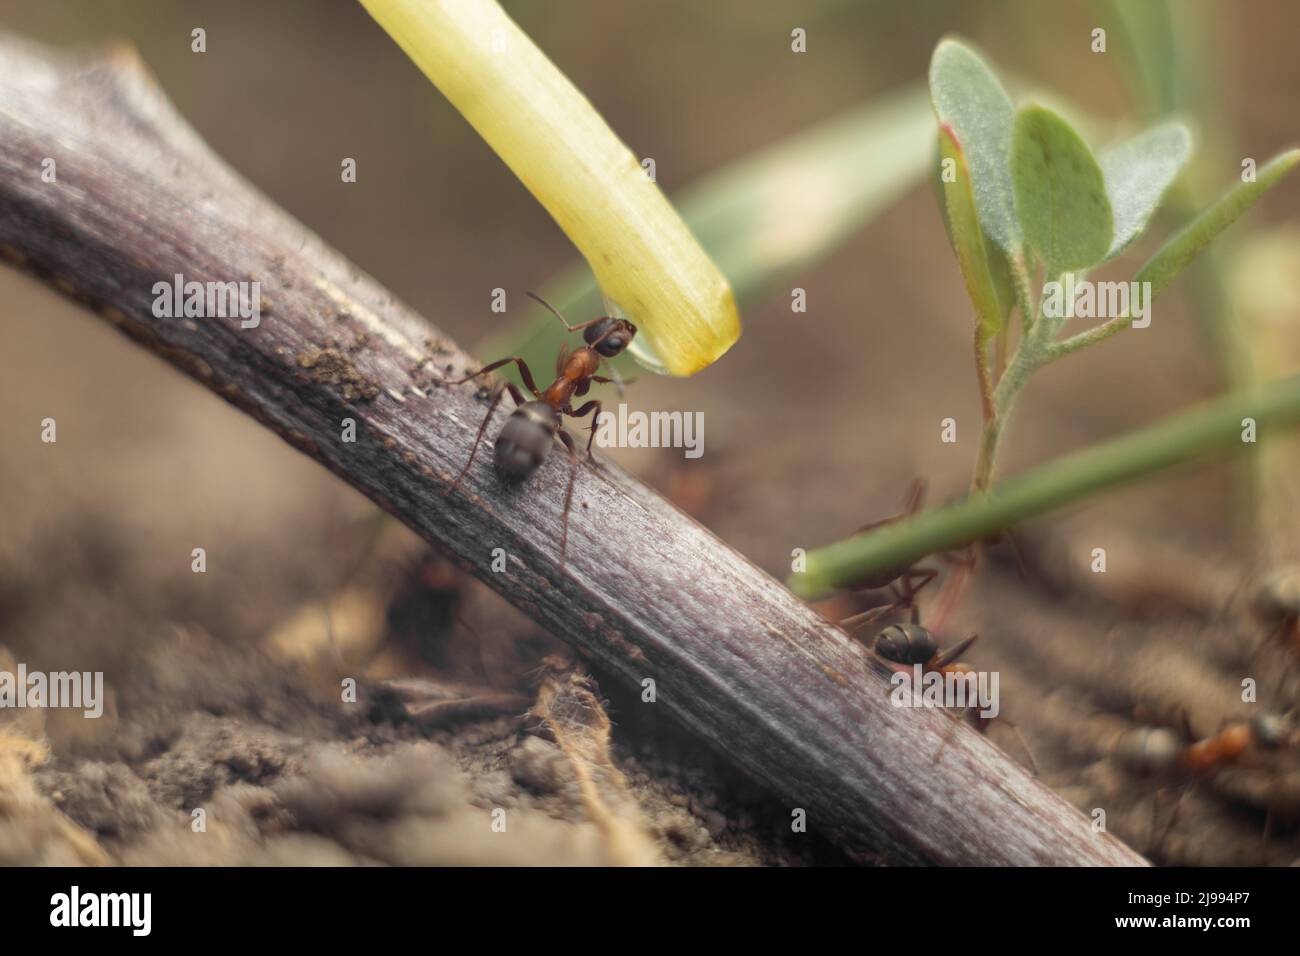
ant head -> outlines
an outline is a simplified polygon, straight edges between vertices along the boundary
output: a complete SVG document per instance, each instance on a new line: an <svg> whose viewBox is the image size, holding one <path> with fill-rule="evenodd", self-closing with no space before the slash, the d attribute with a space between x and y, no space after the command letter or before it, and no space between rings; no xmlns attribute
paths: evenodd
<svg viewBox="0 0 1300 956"><path fill-rule="evenodd" d="M610 317L605 317L584 330L584 341L605 358L612 358L622 353L636 335L637 327L627 320Z"/></svg>

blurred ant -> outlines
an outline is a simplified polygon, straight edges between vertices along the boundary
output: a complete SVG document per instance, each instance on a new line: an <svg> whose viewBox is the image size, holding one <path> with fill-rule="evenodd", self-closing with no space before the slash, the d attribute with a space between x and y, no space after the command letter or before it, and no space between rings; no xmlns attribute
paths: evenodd
<svg viewBox="0 0 1300 956"><path fill-rule="evenodd" d="M915 665L921 665L922 674L934 673L942 676L974 674L973 668L957 659L977 641L978 635L974 634L946 650L942 649L938 638L914 619L911 623L891 624L876 634L872 642L873 651L893 670L900 673L909 673ZM971 723L982 733L986 732L989 719L980 717L976 711Z"/></svg>
<svg viewBox="0 0 1300 956"><path fill-rule="evenodd" d="M1233 763L1251 749L1274 751L1296 745L1297 741L1293 726L1288 718L1262 711L1246 722L1237 721L1225 725L1215 734L1198 741L1184 717L1184 737L1165 727L1142 727L1122 733L1113 746L1113 754L1130 769L1140 773L1155 774L1184 770L1196 774L1208 773Z"/></svg>
<svg viewBox="0 0 1300 956"><path fill-rule="evenodd" d="M876 634L872 642L872 647L876 654L890 664L897 664L909 669L917 664L922 665L923 673L957 674L973 672L969 666L956 660L977 640L978 635L974 634L945 651L941 648L938 638L926 628L914 621L909 623L891 624Z"/></svg>
<svg viewBox="0 0 1300 956"><path fill-rule="evenodd" d="M578 419L593 415L586 453L594 461L591 448L603 403L594 399L573 410L572 398L585 396L593 383L618 383L618 379L597 375L602 362L622 354L637 333L635 325L624 319L606 316L572 327L555 308L530 291L527 295L542 305L571 332L582 331L585 345L571 352L566 344L557 356L555 381L543 391L539 391L527 363L518 355L495 361L468 376L443 384L458 385L512 363L516 365L525 387L535 398L528 402L513 383L506 381L496 388L466 464L446 493L454 492L468 473L492 415L507 391L517 406L501 430L494 444L494 465L498 478L505 484L517 484L528 478L542 464L557 437L570 453L571 471L564 503L560 549L560 565L563 569L567 547L568 520L578 463L575 441L562 426L563 415Z"/></svg>
<svg viewBox="0 0 1300 956"><path fill-rule="evenodd" d="M1255 595L1252 609L1259 620L1273 628L1270 637L1276 634L1291 643L1296 651L1300 651L1300 567L1291 566L1277 570L1263 581Z"/></svg>
<svg viewBox="0 0 1300 956"><path fill-rule="evenodd" d="M908 623L889 625L877 633L871 643L873 651L895 672L908 673L915 665L921 665L923 674L935 673L947 678L950 674L959 677L976 674L971 666L957 659L978 640L978 634L971 635L946 650L942 649L938 638L918 622L916 608L913 606L913 620ZM986 734L994 718L982 716L977 707L967 707L964 712L968 722L982 734ZM1000 719L1014 733L1025 751L1034 774L1039 775L1037 763L1023 735L1015 724L1005 718Z"/></svg>
<svg viewBox="0 0 1300 956"><path fill-rule="evenodd" d="M1251 750L1276 751L1300 745L1300 739L1289 717L1261 711L1245 722L1237 721L1226 724L1215 734L1198 740L1183 714L1183 736L1165 727L1142 727L1122 733L1112 745L1111 752L1128 770L1145 775L1167 775L1182 772L1192 775L1191 783L1181 788L1164 828L1158 826L1162 790L1156 793L1152 803L1151 840L1152 852L1163 844L1177 821L1182 802L1203 777L1234 764ZM1266 836L1272 819L1271 808L1264 824Z"/></svg>

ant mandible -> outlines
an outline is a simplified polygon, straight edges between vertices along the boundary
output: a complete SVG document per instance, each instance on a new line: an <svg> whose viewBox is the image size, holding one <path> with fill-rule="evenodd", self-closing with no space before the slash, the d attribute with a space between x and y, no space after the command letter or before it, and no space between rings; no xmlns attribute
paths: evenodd
<svg viewBox="0 0 1300 956"><path fill-rule="evenodd" d="M597 375L602 361L621 355L637 333L636 326L625 319L605 316L572 327L554 307L530 291L528 296L542 305L571 332L583 331L585 345L571 352L566 344L557 356L555 381L543 391L539 391L527 363L518 355L495 361L468 376L444 384L459 385L512 363L516 365L525 386L535 399L529 402L512 382L504 382L497 388L475 438L469 460L445 494L454 492L468 473L494 411L507 391L517 406L500 431L494 445L494 467L499 479L506 484L517 484L528 478L545 460L555 439L561 440L571 457L571 472L564 503L559 561L563 569L567 547L568 520L578 461L574 440L563 427L563 415L578 419L593 415L586 449L589 459L602 404L598 399L587 402L574 411L571 399L585 396L593 383L617 383L616 379Z"/></svg>

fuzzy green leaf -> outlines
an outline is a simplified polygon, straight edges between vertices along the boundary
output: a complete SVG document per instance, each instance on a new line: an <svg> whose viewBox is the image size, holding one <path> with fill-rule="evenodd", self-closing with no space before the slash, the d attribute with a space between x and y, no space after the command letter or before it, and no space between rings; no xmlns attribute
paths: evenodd
<svg viewBox="0 0 1300 956"><path fill-rule="evenodd" d="M1137 273L1135 281L1152 282L1150 296L1158 294L1215 238L1300 163L1300 149L1292 149L1279 155L1257 170L1254 182L1239 183L1204 211L1165 244Z"/></svg>
<svg viewBox="0 0 1300 956"><path fill-rule="evenodd" d="M949 167L952 173L951 181L945 181L941 172L946 226L978 319L977 343L982 346L999 333L1010 309L1010 300L1000 298L989 261L989 248L977 215L970 170L961 145L951 127L945 124L939 129L940 167Z"/></svg>
<svg viewBox="0 0 1300 956"><path fill-rule="evenodd" d="M1114 219L1114 237L1107 258L1112 258L1120 253L1141 234L1164 195L1187 161L1191 150L1191 137L1186 127L1179 123L1166 123L1152 128L1105 150L1099 158Z"/></svg>
<svg viewBox="0 0 1300 956"><path fill-rule="evenodd" d="M1021 228L1015 212L1009 162L1015 111L1010 99L996 76L974 50L951 38L940 41L932 57L929 78L932 105L940 124L950 126L967 157L979 221L985 233L1009 256L1018 255L1022 242Z"/></svg>
<svg viewBox="0 0 1300 956"><path fill-rule="evenodd" d="M1101 261L1110 249L1114 234L1113 217L1102 170L1084 141L1063 117L1040 106L1028 106L1019 112L1014 125L1011 166L1016 210L1027 242L1044 261L1049 276L1085 269Z"/></svg>

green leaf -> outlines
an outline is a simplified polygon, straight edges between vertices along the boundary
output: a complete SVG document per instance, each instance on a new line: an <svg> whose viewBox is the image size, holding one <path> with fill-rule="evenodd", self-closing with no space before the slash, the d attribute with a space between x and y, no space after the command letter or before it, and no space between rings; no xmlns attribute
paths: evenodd
<svg viewBox="0 0 1300 956"><path fill-rule="evenodd" d="M1157 116L1203 110L1207 102L1206 87L1215 77L1215 64L1206 61L1205 55L1215 52L1203 41L1209 19L1188 14L1178 5L1185 5L1186 0L1093 0L1092 6L1098 19L1097 26L1109 29L1112 51L1116 54L1147 116Z"/></svg>
<svg viewBox="0 0 1300 956"><path fill-rule="evenodd" d="M1158 294L1215 238L1300 163L1300 149L1292 149L1277 156L1256 172L1255 182L1237 184L1173 237L1144 264L1135 277L1136 282L1151 282L1151 296Z"/></svg>
<svg viewBox="0 0 1300 956"><path fill-rule="evenodd" d="M1113 217L1102 170L1086 144L1064 118L1042 107L1032 106L1020 110L1014 125L1011 167L1017 213L1027 242L1045 262L1049 278L1064 272L1083 270L1101 261L1110 249L1114 233Z"/></svg>
<svg viewBox="0 0 1300 956"><path fill-rule="evenodd" d="M999 296L989 259L990 250L977 215L969 167L960 143L951 127L946 124L940 127L939 138L941 168L951 163L952 181L944 181L941 173L946 225L978 320L977 345L981 347L993 339L1002 328L1010 307L1010 301Z"/></svg>
<svg viewBox="0 0 1300 956"><path fill-rule="evenodd" d="M1189 158L1192 139L1186 127L1177 122L1154 127L1103 151L1100 162L1114 219L1114 237L1106 258L1112 258L1120 253L1140 235L1165 194Z"/></svg>
<svg viewBox="0 0 1300 956"><path fill-rule="evenodd" d="M946 38L939 43L932 57L929 78L932 106L940 124L950 126L968 159L979 221L986 234L1009 256L1018 256L1022 243L1021 225L1015 213L1013 188L1009 166L1015 111L1010 99L998 79L977 53L958 40Z"/></svg>
<svg viewBox="0 0 1300 956"><path fill-rule="evenodd" d="M671 197L682 217L730 283L742 308L754 305L775 290L803 284L797 280L910 189L926 174L933 144L933 119L923 86L911 86L792 135L719 170ZM540 308L527 305L520 322L478 344L477 350L482 356L522 355L534 370L550 368L565 336L563 328ZM576 262L538 290L575 323L601 314L605 307L585 262ZM621 369L631 364L619 359Z"/></svg>

